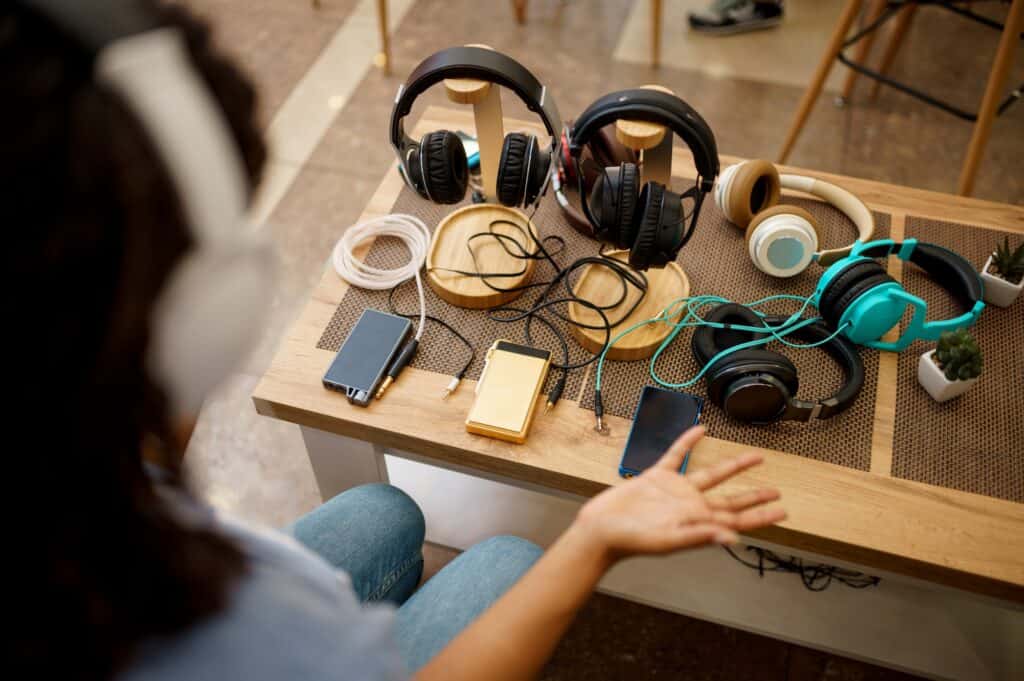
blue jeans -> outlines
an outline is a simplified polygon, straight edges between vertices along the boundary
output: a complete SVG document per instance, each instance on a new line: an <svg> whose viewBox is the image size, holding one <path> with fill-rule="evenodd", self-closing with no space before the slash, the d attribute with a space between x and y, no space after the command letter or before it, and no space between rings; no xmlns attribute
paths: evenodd
<svg viewBox="0 0 1024 681"><path fill-rule="evenodd" d="M507 536L495 537L474 546L457 557L417 591L423 567L422 547L425 531L424 516L414 501L400 489L384 484L370 484L351 489L335 497L297 521L289 530L294 537L336 567L348 573L358 596L363 601L390 601L399 606L396 622L396 638L405 663L412 672L418 670L516 582L542 554L541 548L525 540Z"/></svg>

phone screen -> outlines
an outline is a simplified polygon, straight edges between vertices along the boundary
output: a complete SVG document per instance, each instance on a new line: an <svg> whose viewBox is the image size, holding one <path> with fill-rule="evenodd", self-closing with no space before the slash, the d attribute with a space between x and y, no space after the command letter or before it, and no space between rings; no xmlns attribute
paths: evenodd
<svg viewBox="0 0 1024 681"><path fill-rule="evenodd" d="M702 399L689 394L665 390L651 386L645 386L635 413L633 423L620 465L620 474L627 478L636 475L653 465L685 430L697 424L702 406ZM685 472L689 457L688 453L679 472Z"/></svg>

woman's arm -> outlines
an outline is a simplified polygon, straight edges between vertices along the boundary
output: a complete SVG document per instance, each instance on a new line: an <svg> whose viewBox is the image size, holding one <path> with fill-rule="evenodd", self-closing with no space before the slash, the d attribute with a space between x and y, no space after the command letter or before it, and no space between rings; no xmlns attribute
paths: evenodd
<svg viewBox="0 0 1024 681"><path fill-rule="evenodd" d="M535 677L605 572L618 560L633 555L665 554L710 543L729 544L737 540L736 532L780 522L786 516L781 509L761 506L780 498L776 490L758 490L731 497L709 497L704 494L726 479L761 462L761 456L750 453L684 477L678 473L685 455L705 433L699 426L684 433L656 465L636 478L606 490L583 506L575 521L518 583L417 673L416 679L514 681Z"/></svg>

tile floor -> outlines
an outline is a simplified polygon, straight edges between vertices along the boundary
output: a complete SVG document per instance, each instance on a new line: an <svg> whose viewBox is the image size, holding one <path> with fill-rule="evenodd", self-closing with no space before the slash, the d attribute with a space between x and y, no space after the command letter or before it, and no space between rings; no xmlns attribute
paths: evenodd
<svg viewBox="0 0 1024 681"><path fill-rule="evenodd" d="M735 63L729 71L746 77L723 77L721 68L709 70L702 64L666 63L660 70L612 58L622 42L640 40L629 2L533 0L526 26L515 25L509 3L465 0L417 0L403 16L393 17L393 76L387 77L364 61L350 66L364 75L349 98L324 98L334 120L307 159L273 159L271 164L290 171L281 200L270 207L268 224L282 254L282 283L272 305L266 332L251 357L206 405L186 459L194 485L214 503L254 521L281 526L321 502L296 427L255 415L249 396L283 332L321 272L331 245L358 214L393 160L384 130L394 92L404 75L429 52L454 44L482 42L521 58L556 95L566 118L609 89L660 81L696 106L709 121L725 154L773 157L801 93L802 88L778 83L749 63ZM903 675L600 595L587 608L545 672L544 678L641 678L655 675L704 679L899 679ZM861 82L847 108L837 109L827 95L818 103L791 160L793 164L942 191L952 191L971 127L889 90L869 102L867 85ZM269 126L291 104L290 95L339 31L347 28L368 60L378 44L370 0L324 0L318 11L306 0L183 0L210 19L219 42L247 68L261 90L260 121ZM932 10L922 9L892 72L897 76L912 79L967 105L978 101L996 42L994 34ZM978 179L976 197L1019 203L1024 200L1022 105L997 122ZM666 44L688 39L679 23L664 26ZM445 550L431 549L427 570L436 570L451 557ZM1024 82L1024 53L1019 54L1010 81ZM420 100L413 116L428 103L447 103L436 90ZM525 108L506 97L506 115L525 117ZM814 64L818 52L805 45L803 59Z"/></svg>

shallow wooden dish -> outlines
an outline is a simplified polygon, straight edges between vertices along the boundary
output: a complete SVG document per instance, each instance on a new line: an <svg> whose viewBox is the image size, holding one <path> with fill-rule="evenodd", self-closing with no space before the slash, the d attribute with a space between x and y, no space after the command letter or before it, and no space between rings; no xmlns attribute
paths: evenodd
<svg viewBox="0 0 1024 681"><path fill-rule="evenodd" d="M689 295L690 283L685 273L677 263L671 263L663 269L651 269L644 273L649 281L647 294L634 311L624 320L612 328L612 336L640 321L656 316L672 301ZM652 324L646 327L638 329L623 338L608 351L607 358L614 360L637 360L651 357L672 328L665 324ZM620 279L607 268L587 265L582 271L574 289L577 296L598 305L610 304L621 294ZM605 337L604 329L587 329L570 324L570 331L577 342L589 352L595 354L601 351ZM601 324L602 320L596 311L577 303L569 303L568 308L570 320L590 324ZM625 301L605 313L613 319L635 302L642 294L630 285ZM608 255L624 262L628 261L628 251L616 251Z"/></svg>
<svg viewBox="0 0 1024 681"><path fill-rule="evenodd" d="M476 233L487 232L490 224L496 220L508 220L530 229L536 237L537 229L521 211L494 204L476 204L458 209L442 220L435 231L426 262L427 280L432 289L448 303L461 307L475 309L493 308L512 301L519 297L524 291L500 292L489 288L481 278L462 275L439 268L444 268L470 272L477 271L497 273L525 271L520 275L512 277L489 277L488 281L498 287L511 288L528 283L537 261L517 259L508 254L498 240L493 238L479 238L470 243L469 238ZM512 226L498 224L492 231L515 238L531 254L537 251L536 244ZM470 252L469 246L476 255L476 264Z"/></svg>

